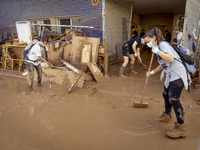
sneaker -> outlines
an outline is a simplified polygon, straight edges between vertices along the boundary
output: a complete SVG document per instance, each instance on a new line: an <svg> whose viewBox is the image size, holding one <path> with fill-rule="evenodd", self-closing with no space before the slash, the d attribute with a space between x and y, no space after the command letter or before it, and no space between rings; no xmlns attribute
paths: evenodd
<svg viewBox="0 0 200 150"><path fill-rule="evenodd" d="M171 121L171 116L163 112L163 115L162 113L161 117L158 118L158 122L159 121L167 123L170 123Z"/></svg>
<svg viewBox="0 0 200 150"><path fill-rule="evenodd" d="M180 124L175 122L174 125L175 123L174 129L172 131L168 132L167 131L167 136L171 138L177 138L184 137L182 138L186 137L187 133L186 132L186 126L184 124Z"/></svg>

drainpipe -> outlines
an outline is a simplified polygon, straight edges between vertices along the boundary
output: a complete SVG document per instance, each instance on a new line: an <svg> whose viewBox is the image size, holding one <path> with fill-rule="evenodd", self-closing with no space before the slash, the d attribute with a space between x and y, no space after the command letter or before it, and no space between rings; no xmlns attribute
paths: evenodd
<svg viewBox="0 0 200 150"><path fill-rule="evenodd" d="M103 29L102 33L103 39L103 45L106 37L105 32L105 1L107 0L102 0L102 31Z"/></svg>

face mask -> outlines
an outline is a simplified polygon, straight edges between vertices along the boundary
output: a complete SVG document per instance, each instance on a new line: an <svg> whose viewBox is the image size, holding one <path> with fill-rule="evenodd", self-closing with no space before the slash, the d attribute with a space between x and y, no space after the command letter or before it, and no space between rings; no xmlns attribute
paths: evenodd
<svg viewBox="0 0 200 150"><path fill-rule="evenodd" d="M134 29L131 31L136 31Z"/></svg>
<svg viewBox="0 0 200 150"><path fill-rule="evenodd" d="M150 42L146 44L148 45L147 46L150 48L151 48L156 44L154 43Z"/></svg>
<svg viewBox="0 0 200 150"><path fill-rule="evenodd" d="M142 41L141 44L145 44L145 41Z"/></svg>

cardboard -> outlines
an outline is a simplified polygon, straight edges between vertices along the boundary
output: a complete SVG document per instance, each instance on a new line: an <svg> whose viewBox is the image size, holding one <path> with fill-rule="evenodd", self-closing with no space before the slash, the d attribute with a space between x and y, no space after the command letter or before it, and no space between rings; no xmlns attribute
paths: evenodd
<svg viewBox="0 0 200 150"><path fill-rule="evenodd" d="M52 69L51 70L51 80L52 84L63 85L71 85L73 83L77 76L77 74L74 74L73 71L66 70ZM43 67L42 68L42 82L49 82L49 68ZM85 74L84 72L83 74L80 79L79 79L77 84L74 86L81 88L82 88L84 84ZM37 81L37 74L36 69L34 75L34 80ZM67 87L66 88L67 90Z"/></svg>
<svg viewBox="0 0 200 150"><path fill-rule="evenodd" d="M70 58L70 63L81 63L82 49L83 48L85 44L91 44L92 52L92 59L91 61L96 63L97 61L98 52L100 40L100 38L96 38L86 37L73 36L72 39L72 50Z"/></svg>

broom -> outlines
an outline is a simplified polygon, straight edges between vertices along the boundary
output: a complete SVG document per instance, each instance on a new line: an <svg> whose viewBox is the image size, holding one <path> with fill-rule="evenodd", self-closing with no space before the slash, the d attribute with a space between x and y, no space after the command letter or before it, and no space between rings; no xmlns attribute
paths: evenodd
<svg viewBox="0 0 200 150"><path fill-rule="evenodd" d="M51 67L49 67L49 80L50 92L51 90ZM49 60L50 66L51 64L51 42L50 40L49 47L49 58L50 56Z"/></svg>
<svg viewBox="0 0 200 150"><path fill-rule="evenodd" d="M148 77L146 77L146 80L144 88L142 97L141 102L134 102L134 106L133 104L134 107L143 108L147 108L148 107L148 103L147 102L143 102L143 100L146 88L148 80ZM151 67L152 65L154 54L153 52L152 55L150 63L148 72L150 72Z"/></svg>

